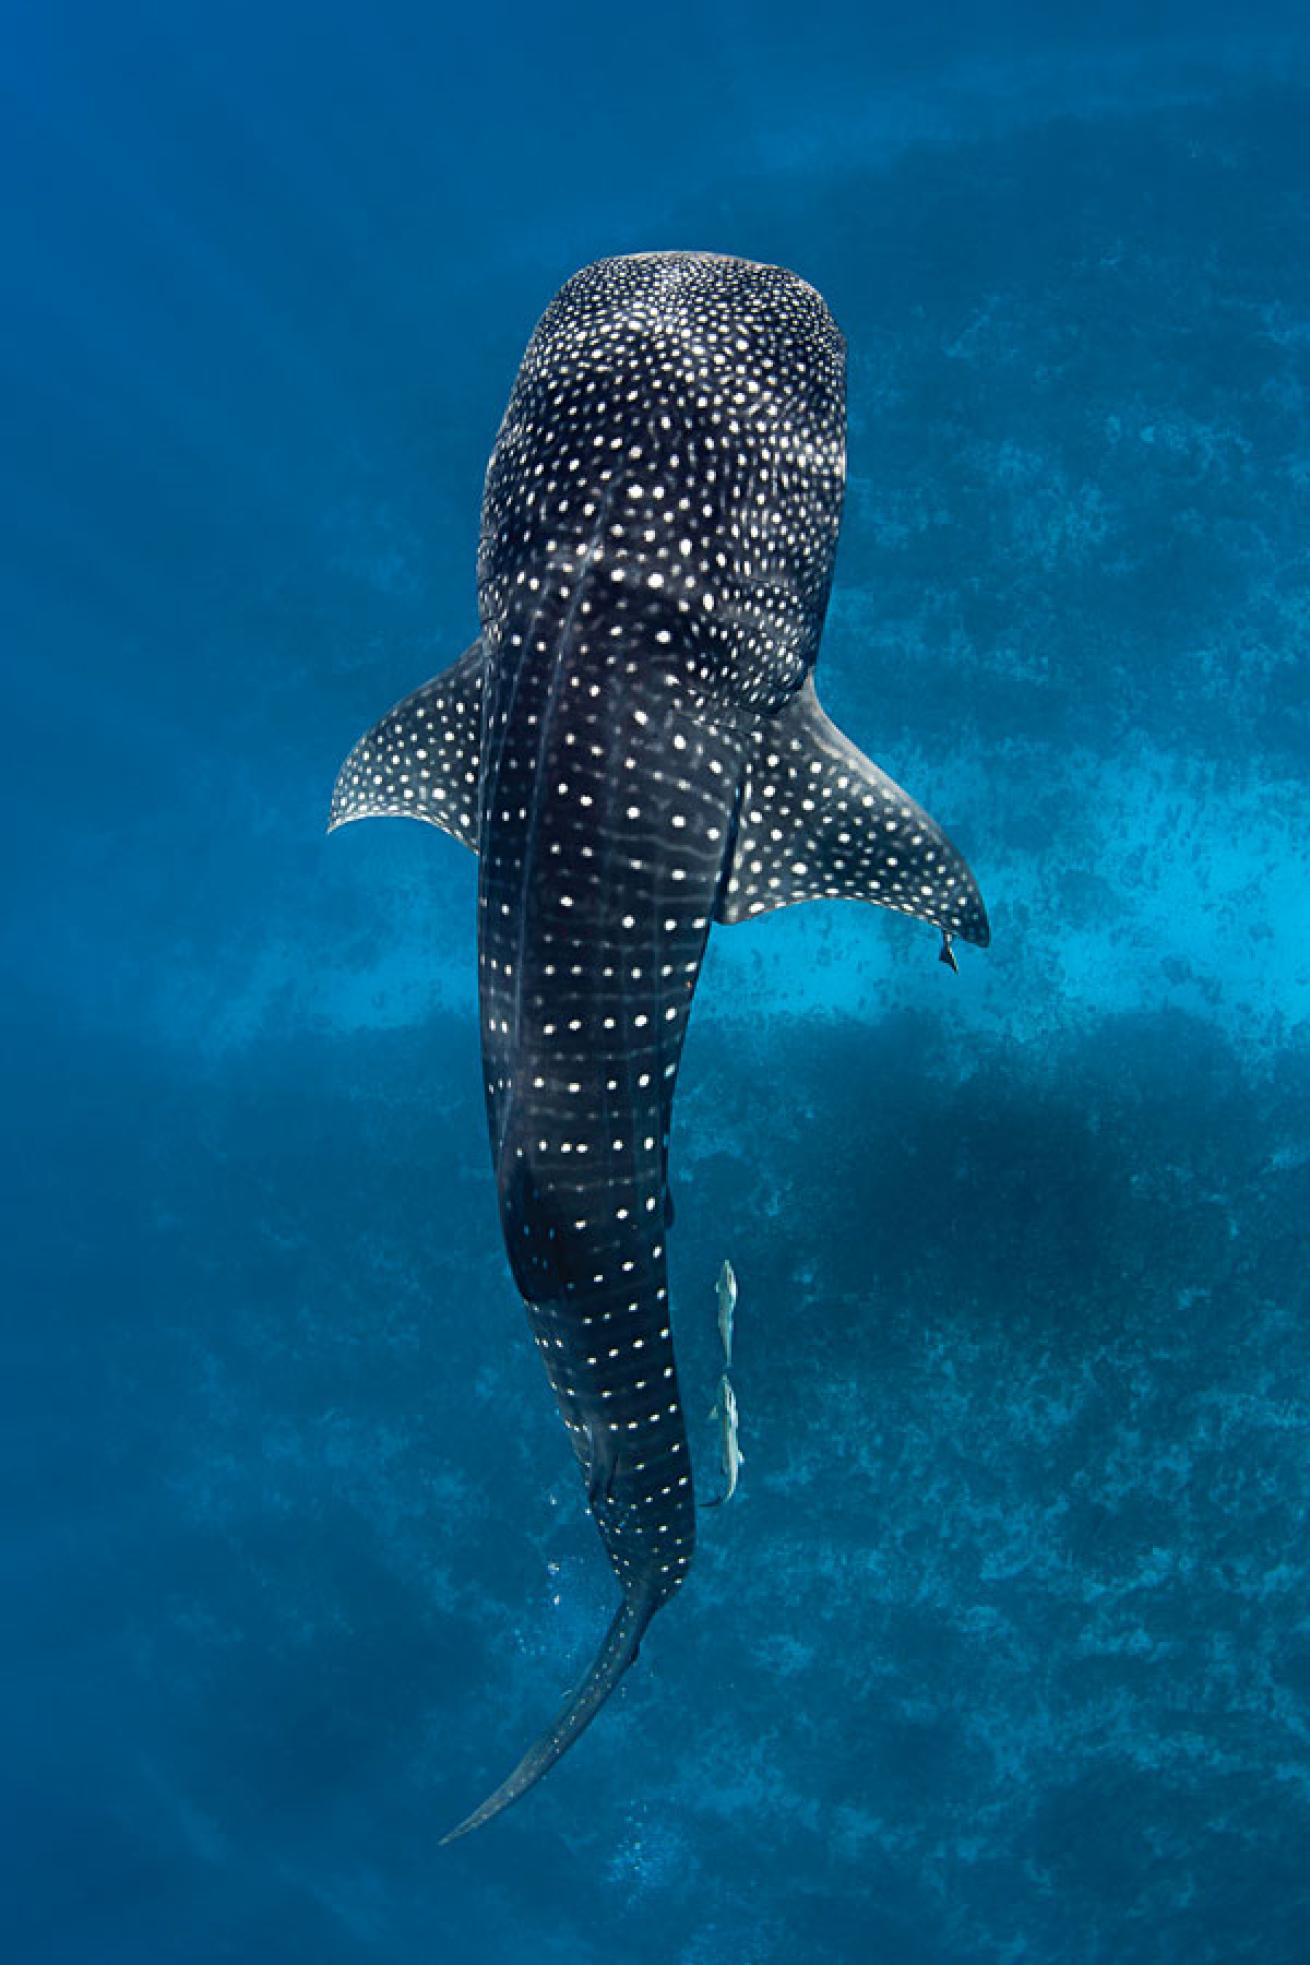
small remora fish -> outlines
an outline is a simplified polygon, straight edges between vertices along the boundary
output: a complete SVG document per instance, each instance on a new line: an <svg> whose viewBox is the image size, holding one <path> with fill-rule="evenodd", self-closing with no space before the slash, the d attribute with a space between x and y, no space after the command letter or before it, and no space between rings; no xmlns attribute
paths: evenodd
<svg viewBox="0 0 1310 1965"><path fill-rule="evenodd" d="M717 1282L718 1324L726 1365L731 1366L735 1306L738 1298L738 1285L731 1263L725 1259Z"/></svg>
<svg viewBox="0 0 1310 1965"><path fill-rule="evenodd" d="M705 1507L715 1507L732 1498L738 1483L740 1469L744 1461L739 1442L739 1413L735 1394L726 1372L722 1377L718 1398L709 1417L719 1420L721 1432L721 1464L726 1483L723 1494L705 1503Z"/></svg>

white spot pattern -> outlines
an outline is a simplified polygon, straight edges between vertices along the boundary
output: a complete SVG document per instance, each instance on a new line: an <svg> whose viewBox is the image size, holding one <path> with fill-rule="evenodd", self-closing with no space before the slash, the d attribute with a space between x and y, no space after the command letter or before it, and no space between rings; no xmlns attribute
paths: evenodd
<svg viewBox="0 0 1310 1965"><path fill-rule="evenodd" d="M744 780L732 866L716 909L715 919L730 923L811 898L843 898L869 901L932 923L948 935L986 946L990 932L984 905L970 869L934 820L844 736L823 712L809 678L783 711L753 732Z"/></svg>
<svg viewBox="0 0 1310 1965"><path fill-rule="evenodd" d="M668 1594L682 1581L695 1543L694 1500L667 1313L666 1164L672 1097L695 980L724 870L750 731L789 700L814 662L830 582L844 477L844 344L818 294L784 270L701 254L652 254L602 262L575 276L549 306L524 357L488 472L478 573L487 676L484 695L479 950L487 1098L507 1245L538 1343L592 1491L593 1508L620 1580ZM598 1480L597 1426L616 1443Z"/></svg>
<svg viewBox="0 0 1310 1965"><path fill-rule="evenodd" d="M481 641L474 643L453 666L397 704L353 747L338 775L329 812L329 830L367 817L404 816L435 824L472 849L477 850L483 662Z"/></svg>
<svg viewBox="0 0 1310 1965"><path fill-rule="evenodd" d="M821 715L811 682L829 590L844 487L844 343L819 295L786 270L707 254L656 253L599 262L574 276L550 304L528 346L488 468L478 568L482 638L451 669L391 711L350 753L335 790L330 824L383 813L425 818L479 851L480 998L487 1107L507 1251L624 1594L662 1603L683 1581L694 1549L696 1511L667 1310L667 1158L673 1091L708 926L818 895L859 894L981 942L987 925L971 876L936 826Z"/></svg>

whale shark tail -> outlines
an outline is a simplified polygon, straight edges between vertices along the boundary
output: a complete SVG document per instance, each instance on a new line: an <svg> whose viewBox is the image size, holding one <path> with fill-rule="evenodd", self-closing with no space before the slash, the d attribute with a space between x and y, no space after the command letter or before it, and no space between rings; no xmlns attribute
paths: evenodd
<svg viewBox="0 0 1310 1965"><path fill-rule="evenodd" d="M506 1779L476 1809L440 1840L443 1846L486 1824L535 1785L572 1745L591 1722L638 1655L641 1639L662 1599L657 1592L633 1586L616 1613L592 1665L551 1726L526 1753Z"/></svg>

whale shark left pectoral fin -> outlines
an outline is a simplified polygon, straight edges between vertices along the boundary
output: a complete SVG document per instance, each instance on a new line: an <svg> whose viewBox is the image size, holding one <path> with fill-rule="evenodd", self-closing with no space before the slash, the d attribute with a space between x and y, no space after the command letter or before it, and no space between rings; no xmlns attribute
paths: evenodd
<svg viewBox="0 0 1310 1965"><path fill-rule="evenodd" d="M338 775L332 797L327 830L369 817L405 816L433 823L473 850L477 848L478 792L484 661L479 640L450 667L391 709L352 749Z"/></svg>
<svg viewBox="0 0 1310 1965"><path fill-rule="evenodd" d="M970 869L935 821L843 735L821 709L810 677L776 716L761 719L752 739L739 805L733 856L714 911L717 919L731 924L805 899L860 898L929 922L951 937L986 946L990 933L985 907Z"/></svg>

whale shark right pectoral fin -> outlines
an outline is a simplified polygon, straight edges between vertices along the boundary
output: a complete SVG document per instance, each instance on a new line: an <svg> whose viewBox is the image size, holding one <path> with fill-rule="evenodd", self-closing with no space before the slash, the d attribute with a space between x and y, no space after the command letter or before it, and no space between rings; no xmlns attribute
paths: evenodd
<svg viewBox="0 0 1310 1965"><path fill-rule="evenodd" d="M435 824L476 852L477 844L478 792L484 664L481 641L474 643L457 662L392 708L351 750L337 777L331 802L328 831L360 818L403 815Z"/></svg>
<svg viewBox="0 0 1310 1965"><path fill-rule="evenodd" d="M734 923L800 901L821 898L860 898L927 921L951 937L985 946L990 936L986 910L971 871L936 822L843 735L820 708L811 677L775 717L761 718L754 733L741 794L733 856L715 911L717 920Z"/></svg>

